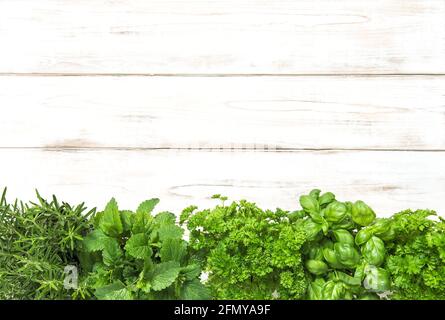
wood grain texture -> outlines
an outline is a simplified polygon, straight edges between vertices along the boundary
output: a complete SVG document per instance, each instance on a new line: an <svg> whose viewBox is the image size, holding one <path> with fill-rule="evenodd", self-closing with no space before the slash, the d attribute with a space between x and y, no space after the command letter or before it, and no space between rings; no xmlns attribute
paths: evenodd
<svg viewBox="0 0 445 320"><path fill-rule="evenodd" d="M352 0L336 1L324 0L274 1L224 0L220 1L160 0L66 0L1 0L0 5L0 73L107 73L264 74L409 73L445 73L445 0Z"/></svg>
<svg viewBox="0 0 445 320"><path fill-rule="evenodd" d="M296 209L298 196L314 187L332 191L341 199L361 199L373 206L381 217L408 208L433 208L445 215L445 3L441 0L308 0L294 1L86 0L1 0L0 5L0 165L0 185L8 185L11 195L26 199L31 198L34 187L47 196L54 193L69 201L86 201L89 205L103 207L110 197L116 196L123 207L133 208L148 197L161 197L160 210L178 211L191 203L202 207L214 204L208 197L218 192L235 199L246 198L268 208Z"/></svg>
<svg viewBox="0 0 445 320"><path fill-rule="evenodd" d="M432 76L410 77L171 77L18 77L2 76L0 80L0 105L2 109L0 120L0 147L81 148L166 148L287 149L326 149L445 150L445 77Z"/></svg>
<svg viewBox="0 0 445 320"><path fill-rule="evenodd" d="M7 185L11 195L27 199L33 198L33 188L38 188L45 197L55 193L62 198L73 202L84 201L90 206L103 207L112 196L116 196L123 208L135 208L140 201L150 197L161 197L160 210L171 210L177 213L186 206L196 204L203 208L216 202L208 198L217 192L226 195L232 199L247 198L267 208L297 209L298 205L298 196L316 187L336 193L338 199L349 200L361 199L370 204L381 217L406 208L431 208L445 214L445 152L439 152L271 152L145 151L80 150L62 151L24 150L0 150L1 168L9 168L0 171L0 185Z"/></svg>

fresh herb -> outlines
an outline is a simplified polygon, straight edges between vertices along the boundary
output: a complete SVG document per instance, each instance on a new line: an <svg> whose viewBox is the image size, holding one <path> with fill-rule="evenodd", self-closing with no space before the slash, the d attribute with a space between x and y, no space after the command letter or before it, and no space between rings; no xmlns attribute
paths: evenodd
<svg viewBox="0 0 445 320"><path fill-rule="evenodd" d="M54 195L51 202L46 201L37 193L38 203L25 203L16 201L12 204L7 204L5 188L0 200L0 299L65 299L70 298L71 291L64 289L65 267L69 265L78 266L79 262L77 258L78 244L90 228L88 217L93 214L94 210L87 212L83 204L73 207L64 202L60 203Z"/></svg>
<svg viewBox="0 0 445 320"><path fill-rule="evenodd" d="M87 211L83 204L72 206L53 197L50 203L37 194L37 203L7 202L5 189L0 198L0 299L289 299L445 299L445 221L432 210L403 211L388 218L378 218L374 211L363 201L349 202L338 201L333 193L315 189L300 198L301 210L291 212L280 210L263 210L255 204L243 200L226 204L228 199L219 195L212 197L222 202L213 208L198 211L196 206L184 208L177 226L175 214L168 212L152 213L159 200L153 199L142 202L135 212L120 209L113 198L102 212ZM78 278L74 287L66 287L66 267L76 268ZM189 234L184 236L184 228L188 228Z"/></svg>
<svg viewBox="0 0 445 320"><path fill-rule="evenodd" d="M407 210L393 216L391 220L392 226L394 230L395 238L389 250L389 256L387 260L386 267L389 271L392 279L393 299L427 300L445 299L445 223L443 219L437 217L435 212L428 210L419 210L415 211ZM440 221L433 221L434 218Z"/></svg>
<svg viewBox="0 0 445 320"><path fill-rule="evenodd" d="M181 215L180 223L187 225L190 235L190 246L201 259L204 270L208 272L208 279L206 284L211 288L213 298L218 299L299 299L303 297L306 291L307 283L301 256L301 247L306 239L300 219L293 217L290 213L278 209L274 212L269 210L263 211L254 204L246 201L234 202L228 206L224 205L225 198L217 195L213 198L220 198L223 203L214 208L196 212L196 207L187 208Z"/></svg>
<svg viewBox="0 0 445 320"><path fill-rule="evenodd" d="M306 269L310 275L311 282L309 286L306 298L311 300L364 299L377 299L380 297L375 293L382 293L388 290L390 285L388 272L381 267L385 259L385 244L379 236L383 236L382 220L378 220L373 210L361 200L354 203L337 201L334 194L329 192L321 194L320 190L316 189L307 194L300 197L300 203L303 209L299 214L304 217L304 223L308 238L308 242L304 245L303 250Z"/></svg>
<svg viewBox="0 0 445 320"><path fill-rule="evenodd" d="M94 230L87 236L82 244L82 248L86 254L82 256L82 264L84 272L91 272L85 282L94 290L94 296L99 299L209 299L208 291L200 281L201 269L189 253L187 243L182 239L184 230L175 224L175 215L168 212L162 212L154 216L151 213L159 200L155 199L148 200L142 203L135 212L119 210L116 202L113 198L108 204L103 212L98 213L94 218Z"/></svg>

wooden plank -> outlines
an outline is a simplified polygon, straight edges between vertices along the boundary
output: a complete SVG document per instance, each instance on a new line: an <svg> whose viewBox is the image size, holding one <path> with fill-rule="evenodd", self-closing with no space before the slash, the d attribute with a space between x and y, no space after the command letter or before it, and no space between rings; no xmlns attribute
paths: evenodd
<svg viewBox="0 0 445 320"><path fill-rule="evenodd" d="M68 1L46 0L2 0L0 4L0 38L2 42L0 53L0 73L118 73L269 74L402 73L445 73L445 0L351 0L339 1L321 0L277 1L224 0L220 1L160 0L74 0Z"/></svg>
<svg viewBox="0 0 445 320"><path fill-rule="evenodd" d="M218 192L233 199L246 198L268 208L282 207L289 210L298 208L298 196L314 187L335 192L339 199L348 200L362 199L371 205L380 216L386 216L397 211L409 208L431 208L445 214L445 152L378 152L374 151L336 152L218 152L196 151L160 151L74 150L66 151L2 149L0 155L3 170L0 170L0 184L9 186L9 195L27 199L32 198L33 188L38 188L45 197L55 193L64 199L75 202L85 201L91 206L103 207L109 198L115 195L124 208L135 208L141 200L151 197L161 197L160 210L171 210L177 213L187 205L198 204L201 208L216 203L208 197Z"/></svg>
<svg viewBox="0 0 445 320"><path fill-rule="evenodd" d="M183 77L4 77L0 79L0 104L2 111L0 118L0 147L53 147L57 148L76 147L121 148L184 148L281 149L286 148L305 149L382 149L445 150L445 77L430 76L410 77Z"/></svg>

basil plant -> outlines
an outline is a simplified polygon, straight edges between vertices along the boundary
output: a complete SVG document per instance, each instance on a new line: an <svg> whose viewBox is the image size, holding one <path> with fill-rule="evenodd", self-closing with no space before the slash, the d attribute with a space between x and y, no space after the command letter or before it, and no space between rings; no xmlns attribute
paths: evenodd
<svg viewBox="0 0 445 320"><path fill-rule="evenodd" d="M379 294L388 291L390 287L389 275L382 267L386 257L385 241L391 240L394 234L389 222L384 219L376 219L376 214L367 204L359 200L354 203L338 201L331 192L321 194L320 190L316 189L307 194L300 197L300 204L303 209L297 212L304 218L305 231L308 240L303 249L304 263L310 282L306 297L310 300L367 299L380 299Z"/></svg>

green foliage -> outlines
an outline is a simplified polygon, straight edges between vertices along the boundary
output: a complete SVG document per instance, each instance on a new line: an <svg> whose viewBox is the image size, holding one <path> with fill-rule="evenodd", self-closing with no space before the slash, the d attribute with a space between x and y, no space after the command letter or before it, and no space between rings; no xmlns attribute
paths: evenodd
<svg viewBox="0 0 445 320"><path fill-rule="evenodd" d="M301 210L291 212L280 210L263 210L253 203L244 200L226 205L227 198L220 195L212 196L222 202L219 206L199 211L193 206L183 210L178 227L175 215L169 212L151 214L160 199L152 199L142 202L135 212L119 209L116 200L112 199L102 212L95 213L95 209L87 212L83 204L73 207L66 203L59 203L55 196L49 203L37 194L38 203L6 202L6 189L0 197L0 299L103 299L110 300L149 299L293 299L328 300L425 299L445 299L445 221L430 210L404 211L387 218L377 218L373 210L362 201L350 202L339 202L333 193L315 189L300 198ZM66 266L78 267L79 283L76 289L64 289L65 271ZM200 280L203 270L207 272L208 277L204 285ZM183 225L187 227L189 240L185 241Z"/></svg>
<svg viewBox="0 0 445 320"><path fill-rule="evenodd" d="M35 299L68 299L72 292L64 289L65 267L69 265L78 266L77 252L78 244L90 228L88 218L95 210L87 212L83 204L73 207L66 203L60 203L55 196L51 202L46 201L37 193L38 203L25 203L16 201L12 204L8 204L5 197L6 188L0 200L0 299L18 299L22 300ZM83 286L75 294L83 295Z"/></svg>
<svg viewBox="0 0 445 320"><path fill-rule="evenodd" d="M389 256L386 263L386 268L389 272L392 280L392 289L394 293L390 298L397 299L407 299L411 300L432 299L445 299L445 222L440 218L438 222L433 220L436 216L435 212L427 210L420 210L414 211L407 210L393 216L391 220L392 226L395 232L395 239L389 250Z"/></svg>
<svg viewBox="0 0 445 320"><path fill-rule="evenodd" d="M264 211L254 204L246 201L234 202L227 206L223 202L227 199L217 195L213 198L221 198L222 204L214 208L195 212L196 207L191 207L184 210L181 216L180 222L187 225L190 235L190 245L201 260L203 267L208 273L207 285L211 288L213 297L217 299L298 299L304 296L307 286L307 281L301 258L301 247L306 240L305 232L298 214L291 214L278 208L275 212L268 210ZM308 210L315 210L310 199L307 204Z"/></svg>
<svg viewBox="0 0 445 320"><path fill-rule="evenodd" d="M123 231L123 226L116 200L113 198L107 205L103 213L100 218L99 223L99 228L107 235L111 237L117 237L121 235Z"/></svg>
<svg viewBox="0 0 445 320"><path fill-rule="evenodd" d="M199 281L201 270L188 251L187 242L182 239L183 230L175 224L175 216L171 213L163 212L153 216L152 211L159 200L153 199L143 202L134 213L130 211L119 211L116 201L112 199L107 205L104 211L99 213L94 219L94 230L86 236L82 244L84 255L82 262L83 271L89 273L86 281L97 299L118 300L131 299L209 299L208 289Z"/></svg>
<svg viewBox="0 0 445 320"><path fill-rule="evenodd" d="M311 281L308 288L306 298L312 300L361 299L365 297L379 298L374 292L382 293L389 289L389 277L387 271L377 267L382 264L385 258L385 243L369 230L377 230L383 233L382 223L375 221L375 213L362 200L354 203L337 201L332 193L321 194L320 190L315 189L309 195L300 196L300 203L305 214L302 219L308 233L308 241L303 247L305 266ZM370 227L364 229L365 225Z"/></svg>
<svg viewBox="0 0 445 320"><path fill-rule="evenodd" d="M375 220L376 216L373 210L361 200L355 202L352 206L351 214L354 222L361 226L366 226L370 224Z"/></svg>
<svg viewBox="0 0 445 320"><path fill-rule="evenodd" d="M362 253L365 261L372 265L376 266L380 266L384 261L385 257L385 245L383 241L379 238L375 236L372 236L364 245L362 248Z"/></svg>

